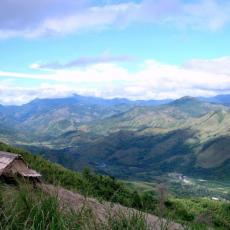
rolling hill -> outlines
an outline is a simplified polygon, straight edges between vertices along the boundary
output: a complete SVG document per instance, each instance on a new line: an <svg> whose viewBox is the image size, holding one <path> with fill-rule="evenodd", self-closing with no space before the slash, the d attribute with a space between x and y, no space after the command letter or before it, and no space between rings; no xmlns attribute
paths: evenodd
<svg viewBox="0 0 230 230"><path fill-rule="evenodd" d="M75 130L78 128L79 124L92 122L106 118L124 112L137 105L142 104L149 106L153 106L166 103L171 100L163 100L159 101L155 100L147 101L130 101L126 99L104 99L93 97L86 97L78 95L74 95L68 98L48 99L36 99L27 104L19 106L0 106L0 121L6 125L9 125L13 128L23 132L30 131L30 137L34 137L35 141L45 135L45 139L49 137L55 137L63 133Z"/></svg>
<svg viewBox="0 0 230 230"><path fill-rule="evenodd" d="M165 132L186 127L185 123L190 124L193 119L199 118L205 115L219 110L221 114L222 111L229 111L229 109L221 105L214 104L199 100L195 98L188 97L184 97L162 106L152 107L137 106L129 110L129 111L118 114L103 120L94 122L93 124L82 128L88 129L89 132L102 134L103 135L108 133L115 132L120 130L143 131L151 133L158 133Z"/></svg>
<svg viewBox="0 0 230 230"><path fill-rule="evenodd" d="M145 102L120 99L108 100L75 95L71 98L59 99L39 99L22 106L0 107L0 115L2 124L1 129L1 139L9 143L24 147L35 152L43 154L46 158L55 161L75 170L82 170L86 165L99 172L126 179L151 180L171 172L176 172L196 177L224 179L230 178L229 168L230 162L229 144L230 132L230 109L225 105L190 97L186 97L173 101L149 101Z"/></svg>

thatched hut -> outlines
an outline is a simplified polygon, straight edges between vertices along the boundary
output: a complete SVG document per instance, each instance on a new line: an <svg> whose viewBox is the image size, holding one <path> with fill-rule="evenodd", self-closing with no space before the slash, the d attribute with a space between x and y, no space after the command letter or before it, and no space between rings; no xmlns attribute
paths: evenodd
<svg viewBox="0 0 230 230"><path fill-rule="evenodd" d="M7 153L9 152L4 152L0 151L0 177L6 179L11 179L16 177L17 176L24 177L22 178L27 178L33 181L40 181L41 175L42 174L40 174L34 170L30 169L26 163L23 159L21 155L17 154Z"/></svg>

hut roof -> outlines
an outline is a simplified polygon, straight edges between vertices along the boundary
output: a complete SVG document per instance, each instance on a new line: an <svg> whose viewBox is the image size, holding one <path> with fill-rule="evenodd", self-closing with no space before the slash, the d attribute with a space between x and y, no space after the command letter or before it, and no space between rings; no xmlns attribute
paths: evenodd
<svg viewBox="0 0 230 230"><path fill-rule="evenodd" d="M14 159L18 158L20 156L16 154L13 154L5 152L0 151L0 176L4 170L8 165L14 161Z"/></svg>
<svg viewBox="0 0 230 230"><path fill-rule="evenodd" d="M23 167L20 169L18 171L19 174L24 177L41 177L41 174L33 170L28 168L28 167L24 161L21 155L17 154L16 154L5 152L0 151L0 177L3 174L5 169L12 164L16 160L21 160L23 163L25 167Z"/></svg>

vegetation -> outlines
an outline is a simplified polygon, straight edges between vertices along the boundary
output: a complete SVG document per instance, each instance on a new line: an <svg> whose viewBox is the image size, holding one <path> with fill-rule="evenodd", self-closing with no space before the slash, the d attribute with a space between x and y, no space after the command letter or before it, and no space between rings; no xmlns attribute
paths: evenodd
<svg viewBox="0 0 230 230"><path fill-rule="evenodd" d="M72 210L66 207L60 207L58 199L54 196L50 196L37 189L32 188L30 185L21 183L19 187L7 187L0 184L0 229L3 230L44 230L42 229L53 230L59 229L66 230L76 229L94 230L98 229L107 230L111 230L134 229L133 226L138 230L145 230L149 229L146 223L144 216L137 214L136 215L132 214L129 216L124 216L113 218L108 218L108 222L99 222L92 214L90 209L84 208L78 212Z"/></svg>
<svg viewBox="0 0 230 230"><path fill-rule="evenodd" d="M173 101L167 104L155 106L155 102L132 102L125 100L107 100L76 95L70 98L56 99L43 99L35 100L25 105L19 106L0 107L0 140L25 148L35 153L42 153L45 158L58 163L70 169L78 171L87 166L100 173L114 176L121 179L132 180L153 181L158 176L172 172L176 172L205 179L214 179L228 180L230 176L229 166L230 162L230 154L228 150L230 146L230 136L229 132L230 122L230 108L220 104L210 103L196 98L186 97Z"/></svg>
<svg viewBox="0 0 230 230"><path fill-rule="evenodd" d="M0 151L6 151L21 154L26 162L34 169L41 173L45 182L50 183L55 185L59 185L71 190L80 192L86 196L91 196L106 200L123 204L127 206L131 206L134 202L132 198L133 192L127 189L124 184L116 180L115 178L107 176L103 176L92 173L87 167L82 174L69 170L57 164L52 163L43 159L42 157L33 155L23 150L16 148L11 147L0 142Z"/></svg>
<svg viewBox="0 0 230 230"><path fill-rule="evenodd" d="M175 220L192 223L191 226L195 229L205 229L209 226L215 229L230 229L230 222L229 218L230 214L230 207L229 203L211 201L207 199L179 199L171 199L165 202L166 207L166 211L171 218Z"/></svg>
<svg viewBox="0 0 230 230"><path fill-rule="evenodd" d="M115 202L166 218L181 223L194 229L205 229L209 226L218 229L229 229L230 225L230 204L225 202L196 198L176 198L167 194L167 190L163 187L153 190L143 192L128 188L125 184L112 177L99 175L92 173L89 169L85 169L83 173L77 173L45 160L41 157L32 155L22 150L14 148L4 144L0 144L0 150L12 152L21 154L31 167L42 173L45 182L62 186L71 190L80 192L86 196L92 196L102 200L106 200ZM50 227L47 229L56 229L57 225L62 229L84 229L85 226L94 226L90 222L91 219L89 210L79 213L73 212L63 212L58 205L57 198L49 196L38 189L29 188L22 185L18 188L5 186L0 186L1 224L1 229L24 229L28 226L33 226L28 229L34 229L34 226L40 226L41 230L45 225ZM132 226L140 226L135 229L148 229L143 216L133 216L128 217L122 216L118 219L111 218L108 221L109 227L105 225L104 229L133 229Z"/></svg>

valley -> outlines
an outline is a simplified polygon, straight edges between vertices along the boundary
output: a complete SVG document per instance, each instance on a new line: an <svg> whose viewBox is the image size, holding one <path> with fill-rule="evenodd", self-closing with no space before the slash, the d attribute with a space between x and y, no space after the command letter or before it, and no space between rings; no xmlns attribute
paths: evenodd
<svg viewBox="0 0 230 230"><path fill-rule="evenodd" d="M99 173L110 175L123 180L153 182L166 182L175 190L179 190L183 187L183 193L197 194L201 189L203 194L221 194L221 197L228 197L220 190L212 191L212 187L216 187L214 181L221 181L225 183L230 177L230 110L226 103L226 96L223 103L212 102L210 98L205 100L197 98L186 97L173 101L130 101L123 99L117 99L109 100L75 95L71 98L55 99L39 99L21 106L0 107L0 114L1 122L0 141L24 148L76 171L82 171L85 167L89 167ZM193 180L193 190L188 185L184 186L167 176L172 173L179 173L187 176ZM198 182L199 177L210 182L202 184ZM229 185L223 185L223 189ZM209 187L207 192L204 188Z"/></svg>

